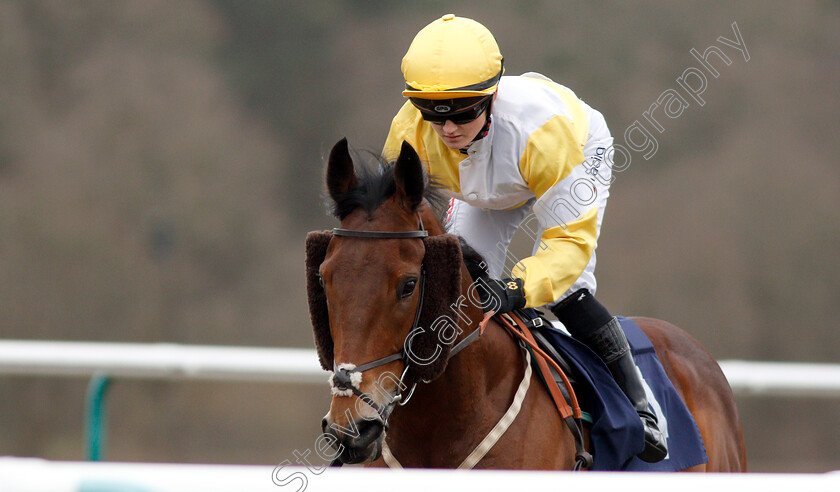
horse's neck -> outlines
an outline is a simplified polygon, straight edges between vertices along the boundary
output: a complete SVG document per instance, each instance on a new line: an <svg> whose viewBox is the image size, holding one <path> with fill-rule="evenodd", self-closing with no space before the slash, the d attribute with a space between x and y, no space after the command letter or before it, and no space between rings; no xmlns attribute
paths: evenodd
<svg viewBox="0 0 840 492"><path fill-rule="evenodd" d="M491 320L483 334L475 341L451 359L442 375L430 383L418 385L412 399L393 413L389 436L395 456L407 466L455 467L474 448L506 410L524 371L523 360L517 345L503 329ZM464 309L469 321L462 320L459 341L476 329L483 316L482 311L471 306ZM462 270L462 288L465 293L470 282L465 266Z"/></svg>

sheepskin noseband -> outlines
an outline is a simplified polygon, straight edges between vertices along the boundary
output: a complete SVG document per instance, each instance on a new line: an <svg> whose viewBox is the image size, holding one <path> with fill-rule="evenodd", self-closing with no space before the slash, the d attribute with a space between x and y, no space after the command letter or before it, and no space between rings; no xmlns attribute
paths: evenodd
<svg viewBox="0 0 840 492"><path fill-rule="evenodd" d="M409 335L405 348L406 353L405 361L409 369L405 382L427 381L438 377L446 367L449 353L457 334L458 318L453 309L460 295L462 254L457 237L448 234L423 238L425 249L423 265L425 271L424 300L416 329ZM332 371L334 366L334 346L330 330L326 296L320 280L319 269L324 260L332 235L330 231L315 231L308 234L306 240L306 279L310 316L313 327L315 344L321 366L324 370Z"/></svg>

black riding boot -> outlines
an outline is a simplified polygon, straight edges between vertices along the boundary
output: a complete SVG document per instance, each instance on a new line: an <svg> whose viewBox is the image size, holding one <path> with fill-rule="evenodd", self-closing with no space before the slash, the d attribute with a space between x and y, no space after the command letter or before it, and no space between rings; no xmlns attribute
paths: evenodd
<svg viewBox="0 0 840 492"><path fill-rule="evenodd" d="M637 456L645 462L658 462L665 458L668 452L666 439L658 427L658 422L654 413L650 411L644 387L641 380L641 376L637 369L626 337L617 319L613 317L588 290L581 288L551 310L576 339L580 340L600 356L606 364L615 380L639 415L644 425L645 441L645 449ZM599 327L593 330L593 326Z"/></svg>
<svg viewBox="0 0 840 492"><path fill-rule="evenodd" d="M603 359L620 388L628 398L644 423L645 443L645 448L638 456L641 460L652 463L660 461L665 458L668 452L666 439L658 427L658 420L654 413L650 410L645 390L641 380L641 376L636 366L626 338L616 318L612 318L607 324L594 331L589 339L585 343L593 342L591 348L598 347L597 352Z"/></svg>

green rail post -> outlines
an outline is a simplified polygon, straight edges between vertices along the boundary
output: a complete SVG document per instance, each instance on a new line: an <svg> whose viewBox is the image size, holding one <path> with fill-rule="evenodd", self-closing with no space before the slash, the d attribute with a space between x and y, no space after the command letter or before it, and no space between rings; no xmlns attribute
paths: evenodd
<svg viewBox="0 0 840 492"><path fill-rule="evenodd" d="M105 374L95 374L91 379L88 385L86 393L85 416L85 447L88 461L99 461L103 458L106 435L106 430L105 399L110 380Z"/></svg>

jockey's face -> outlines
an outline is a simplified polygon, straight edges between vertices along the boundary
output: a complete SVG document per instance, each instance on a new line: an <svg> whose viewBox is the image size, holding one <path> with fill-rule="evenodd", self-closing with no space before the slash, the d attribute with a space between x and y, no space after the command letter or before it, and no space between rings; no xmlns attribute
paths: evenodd
<svg viewBox="0 0 840 492"><path fill-rule="evenodd" d="M455 124L449 119L442 124L436 123L431 123L432 127L442 140L447 147L453 149L460 149L465 147L473 141L473 140L483 128L487 120L487 111L484 111L474 120L464 124Z"/></svg>

